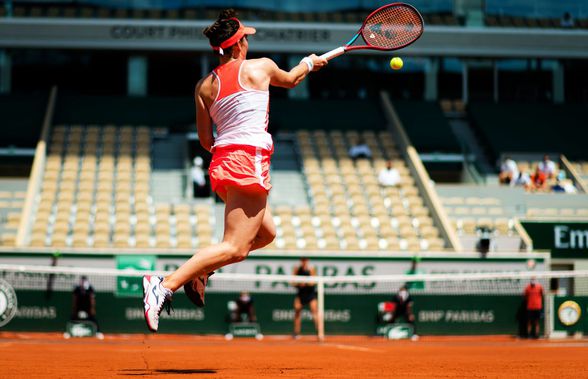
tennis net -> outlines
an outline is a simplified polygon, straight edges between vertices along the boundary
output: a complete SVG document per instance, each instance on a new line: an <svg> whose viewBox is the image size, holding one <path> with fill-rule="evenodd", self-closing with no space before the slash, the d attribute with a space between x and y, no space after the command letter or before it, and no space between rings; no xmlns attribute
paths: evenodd
<svg viewBox="0 0 588 379"><path fill-rule="evenodd" d="M226 274L219 273L212 276L207 289L207 307L195 309L180 292L174 295L175 312L163 316L161 332L213 333L222 334L227 328L229 309L227 305L243 292L247 292L255 301L257 320L269 334L290 334L295 313L291 306L296 293L295 284L315 285L319 320L318 334L367 334L376 328L378 307L381 303L391 301L400 288L407 288L414 301L416 324L424 332L436 334L462 332L459 326L476 324L480 333L505 334L510 332L525 289L532 279L545 289L545 327L553 328L553 298L576 295L583 296L588 295L588 270L578 271L503 272L456 274L435 274L315 277L283 275ZM15 319L6 325L15 330L53 330L70 317L72 293L82 277L86 277L96 294L97 318L103 322L105 330L115 332L146 332L142 319L142 295L141 276L146 275L165 275L165 272L79 267L16 265L0 265L0 277L15 291L19 304ZM313 334L312 313L306 308L302 314L303 328ZM34 323L35 315L51 315L41 319L43 324ZM488 325L502 322L493 329Z"/></svg>

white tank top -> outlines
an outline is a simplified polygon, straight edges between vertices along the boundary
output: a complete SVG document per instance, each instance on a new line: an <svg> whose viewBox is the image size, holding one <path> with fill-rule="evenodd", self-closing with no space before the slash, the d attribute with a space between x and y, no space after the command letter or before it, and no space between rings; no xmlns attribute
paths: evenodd
<svg viewBox="0 0 588 379"><path fill-rule="evenodd" d="M212 119L217 128L217 135L213 148L228 145L248 145L270 150L274 149L271 135L267 132L269 115L269 91L249 89L241 84L240 73L244 60L236 60L217 67L212 73L218 80L219 89L216 97L209 110Z"/></svg>

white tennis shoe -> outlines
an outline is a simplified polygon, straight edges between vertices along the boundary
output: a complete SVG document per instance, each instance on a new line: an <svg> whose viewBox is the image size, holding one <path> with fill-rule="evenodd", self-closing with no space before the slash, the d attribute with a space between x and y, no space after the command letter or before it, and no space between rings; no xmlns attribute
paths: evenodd
<svg viewBox="0 0 588 379"><path fill-rule="evenodd" d="M164 277L152 276L144 276L143 279L144 305L144 313L146 322L149 329L154 332L158 331L159 317L164 307L165 307L169 315L171 307L172 292L161 285Z"/></svg>

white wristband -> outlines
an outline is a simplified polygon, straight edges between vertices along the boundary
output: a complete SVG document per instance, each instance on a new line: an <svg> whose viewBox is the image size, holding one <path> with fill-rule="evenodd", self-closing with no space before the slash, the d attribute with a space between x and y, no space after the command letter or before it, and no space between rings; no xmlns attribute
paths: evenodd
<svg viewBox="0 0 588 379"><path fill-rule="evenodd" d="M301 63L305 63L308 67L308 71L311 72L313 70L314 64L311 58L309 57L304 57L301 61Z"/></svg>

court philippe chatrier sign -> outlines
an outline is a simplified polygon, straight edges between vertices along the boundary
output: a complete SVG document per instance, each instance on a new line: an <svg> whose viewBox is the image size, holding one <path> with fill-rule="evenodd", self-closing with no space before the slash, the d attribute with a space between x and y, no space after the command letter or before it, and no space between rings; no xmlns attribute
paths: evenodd
<svg viewBox="0 0 588 379"><path fill-rule="evenodd" d="M557 222L550 221L546 222L542 221L523 221L522 224L528 233L533 242L534 249L539 250L550 250L553 258L571 258L588 259L588 222L573 222L569 221Z"/></svg>

